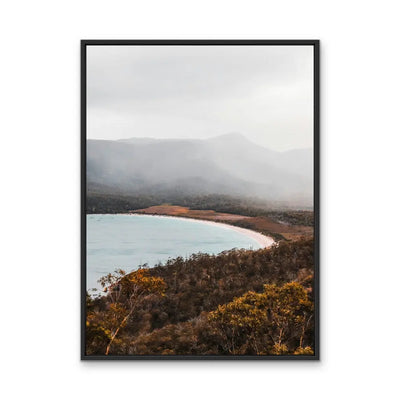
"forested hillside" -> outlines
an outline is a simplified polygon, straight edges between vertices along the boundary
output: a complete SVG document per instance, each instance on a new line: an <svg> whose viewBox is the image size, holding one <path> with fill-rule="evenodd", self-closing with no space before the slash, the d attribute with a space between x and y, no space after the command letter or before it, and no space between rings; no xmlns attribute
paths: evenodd
<svg viewBox="0 0 400 400"><path fill-rule="evenodd" d="M187 196L210 194L259 197L268 201L289 202L294 207L312 207L313 187L313 164L312 149L299 149L283 152L273 151L255 144L239 134L229 134L207 139L152 140L136 138L129 140L87 140L87 180L89 188L97 186L109 187L106 193L120 193L126 195L162 195L174 192Z"/></svg>
<svg viewBox="0 0 400 400"><path fill-rule="evenodd" d="M313 280L314 269L313 240L301 240L289 243L282 242L272 248L255 251L234 250L215 256L204 254L193 255L188 259L178 258L150 269L146 267L127 275L122 271L104 278L103 282L107 295L94 299L87 296L87 309L86 352L90 355L112 354L116 355L181 354L201 355L214 354L224 355L313 354L314 341Z"/></svg>

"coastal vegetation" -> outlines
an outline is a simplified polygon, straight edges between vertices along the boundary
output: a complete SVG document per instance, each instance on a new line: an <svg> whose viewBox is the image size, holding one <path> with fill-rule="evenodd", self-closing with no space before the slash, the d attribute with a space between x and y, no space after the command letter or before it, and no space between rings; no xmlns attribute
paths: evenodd
<svg viewBox="0 0 400 400"><path fill-rule="evenodd" d="M272 237L277 241L284 240L296 240L302 237L313 237L314 211L306 210L275 209L270 203L266 204L255 200L248 201L244 199L221 195L212 195L183 197L177 196L135 196L107 195L90 192L87 197L86 207L88 214L95 213L139 213L155 215L166 215L207 220L226 223L244 228L251 229Z"/></svg>
<svg viewBox="0 0 400 400"><path fill-rule="evenodd" d="M86 355L270 355L314 355L314 257L312 237L290 242L283 241L271 248L253 251L245 250L230 250L217 255L195 254L186 259L179 257L150 269L146 264L131 274L121 270L106 276L101 281L105 291L104 295L93 297L87 296Z"/></svg>
<svg viewBox="0 0 400 400"><path fill-rule="evenodd" d="M191 196L176 192L157 194L138 195L116 194L106 194L97 190L95 185L87 194L86 203L86 210L88 214L95 213L122 213L164 204L178 205L192 209L199 210L214 210L215 212L235 214L252 217L267 217L276 222L284 223L292 225L314 226L314 212L310 209L304 209L294 210L289 207L285 207L285 203L281 202L268 202L248 198L225 195L193 195Z"/></svg>

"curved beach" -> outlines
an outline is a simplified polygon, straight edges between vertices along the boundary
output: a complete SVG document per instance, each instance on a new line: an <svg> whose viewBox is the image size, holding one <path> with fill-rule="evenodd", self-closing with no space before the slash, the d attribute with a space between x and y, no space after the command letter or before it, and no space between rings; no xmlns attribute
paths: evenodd
<svg viewBox="0 0 400 400"><path fill-rule="evenodd" d="M235 231L243 234L251 238L257 242L262 248L267 248L272 246L275 242L273 238L252 230L224 223L201 219L184 217L176 216L164 215L154 214L132 213L129 213L120 215L133 215L154 217L165 218L179 219L183 219L197 222L203 224L217 226Z"/></svg>

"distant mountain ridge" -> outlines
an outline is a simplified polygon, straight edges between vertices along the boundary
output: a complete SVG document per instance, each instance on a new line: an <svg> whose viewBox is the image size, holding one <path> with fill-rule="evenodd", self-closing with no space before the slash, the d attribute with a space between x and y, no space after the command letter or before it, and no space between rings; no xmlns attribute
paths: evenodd
<svg viewBox="0 0 400 400"><path fill-rule="evenodd" d="M88 189L105 187L104 190L130 194L159 193L167 191L174 191L188 195L207 194L225 194L239 196L256 196L266 200L291 201L306 206L312 205L313 177L313 158L312 149L301 149L284 152L276 152L257 145L247 139L242 135L234 133L215 137L208 139L166 139L132 138L113 141L105 140L87 140L87 175Z"/></svg>

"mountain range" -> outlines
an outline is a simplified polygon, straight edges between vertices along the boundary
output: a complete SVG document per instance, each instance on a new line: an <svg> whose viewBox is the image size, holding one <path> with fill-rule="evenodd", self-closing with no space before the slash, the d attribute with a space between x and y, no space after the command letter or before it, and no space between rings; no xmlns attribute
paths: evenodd
<svg viewBox="0 0 400 400"><path fill-rule="evenodd" d="M247 197L252 196L268 201L289 201L300 206L312 206L313 188L313 149L299 149L283 152L273 151L255 144L239 134L227 134L207 139L164 139L134 138L118 140L87 140L87 189L104 192L128 194L150 194L166 192L175 192L187 195L210 194L222 194Z"/></svg>

